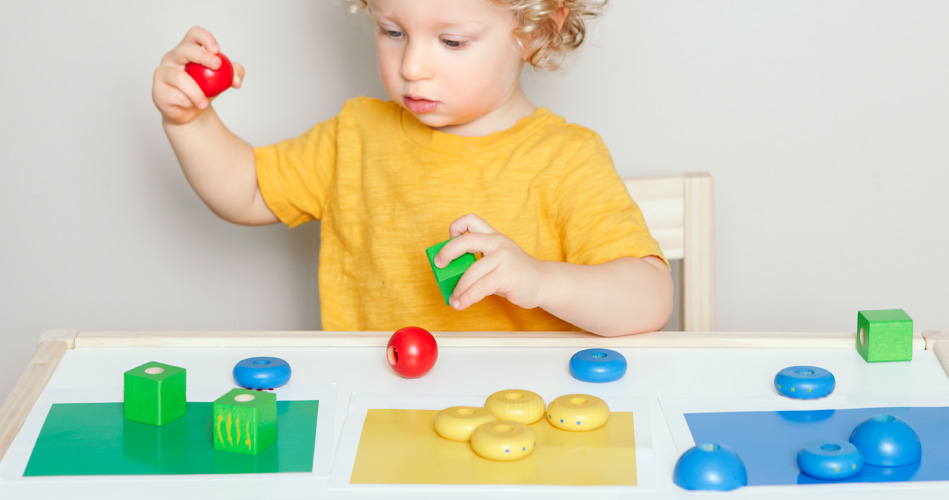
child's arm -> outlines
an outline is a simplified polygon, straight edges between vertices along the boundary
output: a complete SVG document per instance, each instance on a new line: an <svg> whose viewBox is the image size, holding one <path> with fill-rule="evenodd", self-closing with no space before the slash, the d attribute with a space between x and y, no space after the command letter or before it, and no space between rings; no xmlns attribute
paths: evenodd
<svg viewBox="0 0 949 500"><path fill-rule="evenodd" d="M261 224L276 223L278 219L265 204L258 187L256 173L256 159L251 146L226 128L195 81L185 71L185 64L193 62L215 69L220 68L219 46L213 36L205 30L195 27L190 30L180 44L164 56L153 77L153 100L162 115L164 129L187 179L195 191L214 213L226 220L242 224ZM233 87L240 87L244 72L243 67L235 62Z"/></svg>
<svg viewBox="0 0 949 500"><path fill-rule="evenodd" d="M496 294L523 308L540 307L552 314L589 332L604 336L617 336L660 330L670 318L672 310L673 286L670 272L663 261L657 257L635 258L627 257L596 265L584 265L538 260L528 255L511 239L497 231L476 215L470 214L452 222L449 235L456 237L446 244L435 259L436 265L442 266L466 252L482 253L483 257L470 267L459 281L450 300L453 307L461 311L489 295Z"/></svg>

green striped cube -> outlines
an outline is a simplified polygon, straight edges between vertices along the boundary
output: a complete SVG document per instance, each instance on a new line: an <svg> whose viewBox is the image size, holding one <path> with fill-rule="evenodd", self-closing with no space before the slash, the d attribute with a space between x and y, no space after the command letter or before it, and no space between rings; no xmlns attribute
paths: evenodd
<svg viewBox="0 0 949 500"><path fill-rule="evenodd" d="M257 455L276 442L277 436L277 420L276 395L272 393L242 389L234 389L214 401L212 412L212 437L215 450L252 455Z"/></svg>
<svg viewBox="0 0 949 500"><path fill-rule="evenodd" d="M186 411L186 369L157 362L150 362L124 372L124 402L123 406L124 418L139 422L157 426L163 425L184 415Z"/></svg>
<svg viewBox="0 0 949 500"><path fill-rule="evenodd" d="M856 345L858 351L867 362L907 361L912 360L913 320L901 309L877 310L858 311L858 327Z"/></svg>
<svg viewBox="0 0 949 500"><path fill-rule="evenodd" d="M426 253L441 293L444 299L446 304L449 304L449 299L462 275L476 260L474 254L468 253L462 255L451 262L445 268L437 268L434 262L434 258L445 244L451 240L447 240L426 249Z"/></svg>

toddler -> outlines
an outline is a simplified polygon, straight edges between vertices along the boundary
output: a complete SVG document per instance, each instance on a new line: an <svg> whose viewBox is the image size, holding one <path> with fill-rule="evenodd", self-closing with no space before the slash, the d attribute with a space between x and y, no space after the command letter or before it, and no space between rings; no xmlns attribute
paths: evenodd
<svg viewBox="0 0 949 500"><path fill-rule="evenodd" d="M330 331L364 330L391 331L412 324L434 331L585 330L599 335L616 336L661 329L671 315L673 287L668 265L614 167L600 136L532 103L519 85L523 65L555 69L563 55L582 44L586 22L600 14L603 0L368 0L354 3L354 10L367 10L375 24L379 73L391 101L360 97L345 102L339 113L296 138L256 149L228 130L194 81L183 70L189 61L218 69L220 45L208 31L193 27L178 46L165 55L154 76L153 99L162 115L164 129L191 186L214 213L231 222L255 225L281 222L292 227L314 219L322 220L319 282L323 329ZM446 306L425 256L425 249L452 236L434 260L441 267L468 251L482 256L463 274ZM240 87L245 68L235 62L234 87Z"/></svg>

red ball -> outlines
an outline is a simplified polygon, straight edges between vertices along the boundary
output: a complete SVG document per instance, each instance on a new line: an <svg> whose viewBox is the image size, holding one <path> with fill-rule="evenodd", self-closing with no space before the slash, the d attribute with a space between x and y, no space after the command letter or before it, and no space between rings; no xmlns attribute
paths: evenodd
<svg viewBox="0 0 949 500"><path fill-rule="evenodd" d="M204 93L206 97L210 98L218 95L232 86L234 75L233 66L227 57L221 53L217 53L221 61L221 65L219 69L215 70L210 69L202 65L191 62L185 66L185 70L196 82Z"/></svg>
<svg viewBox="0 0 949 500"><path fill-rule="evenodd" d="M437 360L438 352L437 344L433 336L427 330L417 327L406 327L398 330L390 337L386 353L389 364L401 376L407 378L417 378L426 374L433 366Z"/></svg>

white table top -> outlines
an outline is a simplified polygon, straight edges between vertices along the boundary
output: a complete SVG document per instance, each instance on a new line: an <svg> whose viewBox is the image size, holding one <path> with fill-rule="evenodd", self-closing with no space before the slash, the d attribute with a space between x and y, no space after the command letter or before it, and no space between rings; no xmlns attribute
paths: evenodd
<svg viewBox="0 0 949 500"><path fill-rule="evenodd" d="M879 406L912 405L919 401L949 402L949 378L933 349L920 336L914 344L914 361L867 364L857 353L848 334L705 334L697 342L692 334L650 334L634 339L605 339L570 335L514 334L508 340L519 347L478 347L473 345L501 343L475 334L439 335L439 359L432 371L420 379L402 379L387 364L379 336L354 336L350 343L311 339L318 334L303 334L307 340L287 341L286 337L244 334L193 341L196 348L165 340L179 335L145 335L146 339L115 341L109 336L76 336L73 348L67 348L0 466L0 497L38 493L42 496L94 494L99 498L151 497L224 495L230 498L253 498L279 491L283 499L326 494L343 497L457 496L477 498L544 494L587 496L591 488L565 487L462 487L334 488L329 477L312 474L264 474L217 477L210 481L187 476L121 477L9 478L21 466L13 462L30 450L49 404L69 393L105 395L121 402L123 371L151 360L188 368L189 395L221 386L221 394L234 385L230 371L238 360L254 356L277 356L290 362L294 375L285 393L292 396L294 388L335 389L333 420L333 449L339 445L354 394L397 396L413 402L435 397L484 397L501 389L520 388L537 392L547 400L568 393L591 393L607 401L635 399L648 402L654 461L654 477L650 487L593 487L601 497L665 498L715 495L686 492L671 483L671 473L679 454L664 413L687 404L708 405L713 399L734 410L762 407L778 410L831 408L868 404ZM911 493L923 497L949 494L949 482L742 488L728 494L733 497L780 497L858 495L874 498ZM829 369L836 377L837 389L832 396L818 402L792 401L777 395L773 386L774 373L791 365L813 365ZM628 358L628 373L617 382L591 385L571 377L566 366L572 353L595 344L613 348ZM698 345L733 345L736 338L750 347L694 347ZM942 333L928 335L941 342Z"/></svg>

